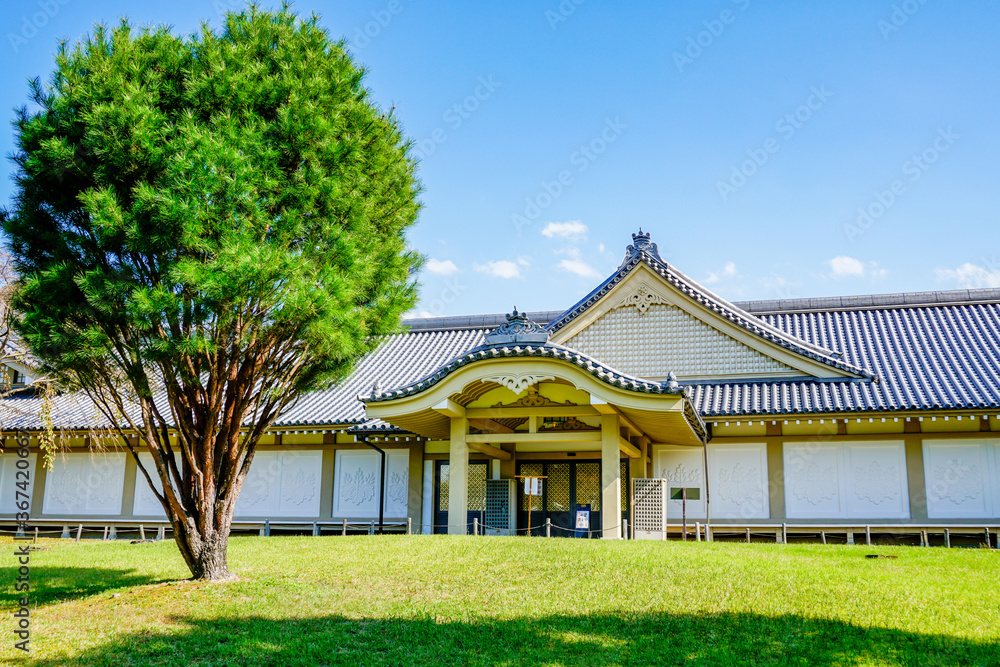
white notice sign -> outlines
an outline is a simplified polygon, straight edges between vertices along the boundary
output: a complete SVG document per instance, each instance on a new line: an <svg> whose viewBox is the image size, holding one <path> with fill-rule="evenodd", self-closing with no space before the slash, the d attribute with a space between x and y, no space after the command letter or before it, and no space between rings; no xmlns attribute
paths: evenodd
<svg viewBox="0 0 1000 667"><path fill-rule="evenodd" d="M523 480L525 484L524 489L524 494L530 496L542 496L542 478L527 477Z"/></svg>
<svg viewBox="0 0 1000 667"><path fill-rule="evenodd" d="M575 525L576 529L589 530L590 528L590 512L587 510L577 510L576 515L576 523Z"/></svg>

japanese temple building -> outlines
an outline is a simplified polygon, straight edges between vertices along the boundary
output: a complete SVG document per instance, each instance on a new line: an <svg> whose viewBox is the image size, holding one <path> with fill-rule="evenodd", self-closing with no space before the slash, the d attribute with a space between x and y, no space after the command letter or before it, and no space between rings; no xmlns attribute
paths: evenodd
<svg viewBox="0 0 1000 667"><path fill-rule="evenodd" d="M341 531L343 524L367 525L378 517L381 502L386 520L422 532L468 533L474 523L488 532L495 521L486 506L491 480L513 480L513 519L522 535L530 519L535 534L572 535L580 509L594 535L618 539L636 521L632 479L664 479L667 523L674 532L682 522L709 524L716 535L786 530L919 535L922 530L991 530L1000 526L1000 289L989 289L732 303L701 286L661 259L648 233L639 230L618 269L579 302L563 311L408 320L406 332L391 336L336 388L307 395L264 437L237 505L236 527ZM127 449L88 452L88 432L100 425L96 410L77 396L63 395L55 399L55 426L74 437L49 472L33 458L32 521L56 528L109 525L124 529L162 524L164 515ZM0 401L4 435L18 429L39 434L39 397L23 391ZM0 466L0 524L13 517L14 459L8 448ZM542 477L538 496L526 495L525 477ZM369 443L385 451L384 493L381 487L381 455Z"/></svg>

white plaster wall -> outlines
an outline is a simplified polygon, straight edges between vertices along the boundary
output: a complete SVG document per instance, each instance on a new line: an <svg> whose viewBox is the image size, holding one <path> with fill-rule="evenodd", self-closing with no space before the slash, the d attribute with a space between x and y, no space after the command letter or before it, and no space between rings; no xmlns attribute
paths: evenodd
<svg viewBox="0 0 1000 667"><path fill-rule="evenodd" d="M765 443L727 444L710 444L708 449L709 457L710 506L712 519L765 519L770 517L766 447Z"/></svg>
<svg viewBox="0 0 1000 667"><path fill-rule="evenodd" d="M928 517L932 519L941 518L995 518L1000 512L1000 440L925 440L923 445Z"/></svg>
<svg viewBox="0 0 1000 667"><path fill-rule="evenodd" d="M334 517L353 518L377 518L380 498L380 454L373 450L337 450L335 457L335 475L333 513ZM384 517L406 517L408 504L409 449L386 449L386 488Z"/></svg>
<svg viewBox="0 0 1000 667"><path fill-rule="evenodd" d="M124 487L125 453L70 453L56 455L52 470L46 477L42 514L102 515L117 515L121 513Z"/></svg>
<svg viewBox="0 0 1000 667"><path fill-rule="evenodd" d="M705 507L704 468L704 453L700 447L659 446L654 448L654 477L668 479L668 498L670 494L670 489L683 487L700 489L699 500L687 500L686 514L688 519L704 519L706 515ZM667 505L668 521L680 520L682 513L682 501L668 499Z"/></svg>
<svg viewBox="0 0 1000 667"><path fill-rule="evenodd" d="M853 519L866 518L903 519L909 517L909 510L904 443L900 441L857 442L836 443L824 442L785 443L783 448L786 510L787 518L806 518Z"/></svg>
<svg viewBox="0 0 1000 667"><path fill-rule="evenodd" d="M16 503L25 500L24 496L18 496L17 491L26 494L29 505L28 513L32 512L30 508L35 476L36 454L32 453L23 459L18 457L16 448L12 446L0 458L0 513L7 514L14 514L19 512ZM17 472L17 464L18 460L26 460L28 465L21 469L27 473L27 478L23 472L19 479ZM19 481L23 486L26 481L26 489L17 487Z"/></svg>
<svg viewBox="0 0 1000 667"><path fill-rule="evenodd" d="M257 451L238 498L234 514L236 518L257 517L283 517L318 518L320 509L322 466L322 452L318 450L283 450L279 451Z"/></svg>

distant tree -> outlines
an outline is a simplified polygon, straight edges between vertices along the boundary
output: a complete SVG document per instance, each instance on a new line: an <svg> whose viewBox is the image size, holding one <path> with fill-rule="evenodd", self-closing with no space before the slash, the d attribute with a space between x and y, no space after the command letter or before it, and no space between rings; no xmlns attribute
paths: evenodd
<svg viewBox="0 0 1000 667"><path fill-rule="evenodd" d="M10 299L14 288L15 276L13 269L13 262L8 252L0 246L0 362L4 361L8 352L7 345L10 339Z"/></svg>
<svg viewBox="0 0 1000 667"><path fill-rule="evenodd" d="M273 14L252 7L229 15L218 34L206 26L190 38L175 37L168 28L133 30L125 20L113 31L100 26L80 44L60 47L51 84L32 83L32 109L22 109L16 119L17 198L2 219L19 277L13 296L13 327L52 378L87 393L125 441L146 479L159 478L162 502L181 552L195 579L229 578L226 553L234 506L262 435L304 392L329 386L345 376L358 358L399 325L400 316L416 302L412 276L421 259L407 249L404 234L419 212L415 164L395 117L376 108L363 84L363 71L313 18L301 20L286 8ZM155 464L147 470L137 455L144 444Z"/></svg>

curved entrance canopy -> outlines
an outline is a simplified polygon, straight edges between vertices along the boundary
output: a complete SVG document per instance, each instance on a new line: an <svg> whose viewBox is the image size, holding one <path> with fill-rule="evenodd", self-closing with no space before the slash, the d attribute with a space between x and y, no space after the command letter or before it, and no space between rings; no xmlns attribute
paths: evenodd
<svg viewBox="0 0 1000 667"><path fill-rule="evenodd" d="M381 419L406 430L431 439L445 439L451 435L451 420L459 416L486 422L521 420L517 426L494 430L484 442L534 443L552 441L552 433L538 430L537 418L597 418L603 415L618 415L631 431L630 437L645 437L651 442L701 446L705 439L705 426L677 381L651 382L624 375L572 350L552 344L479 348L454 360L426 378L405 387L364 397L367 417ZM542 400L524 402L529 391Z"/></svg>

